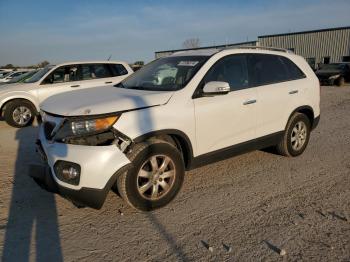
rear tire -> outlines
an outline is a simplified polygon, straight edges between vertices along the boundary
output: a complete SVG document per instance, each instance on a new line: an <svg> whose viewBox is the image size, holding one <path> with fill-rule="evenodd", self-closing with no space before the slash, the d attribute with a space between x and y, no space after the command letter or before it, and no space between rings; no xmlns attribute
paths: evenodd
<svg viewBox="0 0 350 262"><path fill-rule="evenodd" d="M36 111L35 107L33 106L31 102L24 100L15 100L9 102L5 105L4 112L4 118L7 123L8 124L13 127L20 128L31 125L35 117Z"/></svg>
<svg viewBox="0 0 350 262"><path fill-rule="evenodd" d="M280 142L276 147L277 152L283 156L294 157L302 154L306 148L310 137L310 133L311 127L310 121L306 115L301 113L295 113L288 122L286 129L284 133L283 138Z"/></svg>
<svg viewBox="0 0 350 262"><path fill-rule="evenodd" d="M127 203L134 208L144 211L150 211L164 206L173 200L180 190L183 183L185 171L183 158L177 148L171 144L162 140L155 139L135 145L128 157L132 163L132 167L117 178L117 182L118 192Z"/></svg>

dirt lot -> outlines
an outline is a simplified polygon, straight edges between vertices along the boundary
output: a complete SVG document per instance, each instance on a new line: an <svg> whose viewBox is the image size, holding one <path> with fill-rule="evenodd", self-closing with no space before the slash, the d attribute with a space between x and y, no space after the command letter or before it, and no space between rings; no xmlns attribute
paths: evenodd
<svg viewBox="0 0 350 262"><path fill-rule="evenodd" d="M322 109L320 126L313 132L307 151L298 158L286 158L262 151L253 152L197 169L187 174L183 190L175 200L167 207L152 213L140 213L128 207L115 193L110 193L104 207L98 211L89 208L79 209L60 197L44 192L27 176L27 163L38 161L33 144L37 131L35 127L18 130L8 127L4 122L0 122L0 255L3 261L62 261L95 260L114 261L249 261L255 260L276 261L350 261L350 87L322 87ZM282 257L275 248L284 249L286 254Z"/></svg>

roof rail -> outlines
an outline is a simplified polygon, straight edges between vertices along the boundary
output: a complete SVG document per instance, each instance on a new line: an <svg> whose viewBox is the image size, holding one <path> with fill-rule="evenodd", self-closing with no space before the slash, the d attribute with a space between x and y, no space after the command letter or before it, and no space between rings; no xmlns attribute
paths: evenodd
<svg viewBox="0 0 350 262"><path fill-rule="evenodd" d="M265 50L276 51L288 53L292 53L294 52L288 49L273 47L256 46L232 46L230 47L226 47L221 49L222 52L222 50L235 49L256 49Z"/></svg>

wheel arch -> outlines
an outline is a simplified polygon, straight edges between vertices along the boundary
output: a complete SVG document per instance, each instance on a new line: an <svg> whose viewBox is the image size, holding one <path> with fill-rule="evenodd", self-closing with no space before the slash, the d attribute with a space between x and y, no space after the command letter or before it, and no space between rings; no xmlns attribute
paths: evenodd
<svg viewBox="0 0 350 262"><path fill-rule="evenodd" d="M30 98L26 97L11 97L9 98L8 98L2 101L2 104L0 106L0 116L4 115L3 114L3 111L7 104L16 100L23 100L28 102L32 104L33 108L37 111L35 112L39 112L39 108L37 107L35 102Z"/></svg>
<svg viewBox="0 0 350 262"><path fill-rule="evenodd" d="M161 138L165 136L171 137L175 143L176 146L180 151L183 157L185 165L186 170L189 170L191 166L193 159L193 149L192 144L188 136L183 132L179 130L173 129L165 129L163 130L152 131L150 132L142 135L134 139L134 142L137 143L142 142L155 137Z"/></svg>
<svg viewBox="0 0 350 262"><path fill-rule="evenodd" d="M287 122L285 126L285 130L287 126L289 121L294 114L297 113L301 113L307 116L310 122L310 126L312 127L314 123L315 119L314 112L311 106L305 105L306 106L301 106L297 108L290 114Z"/></svg>

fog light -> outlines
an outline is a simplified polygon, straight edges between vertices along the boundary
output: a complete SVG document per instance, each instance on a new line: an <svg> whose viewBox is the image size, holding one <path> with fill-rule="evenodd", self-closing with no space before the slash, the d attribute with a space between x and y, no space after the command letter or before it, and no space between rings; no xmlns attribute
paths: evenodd
<svg viewBox="0 0 350 262"><path fill-rule="evenodd" d="M78 185L80 181L80 175L81 169L80 165L79 165L75 163L64 161L57 161L54 166L55 173L57 178L62 181L73 185Z"/></svg>

